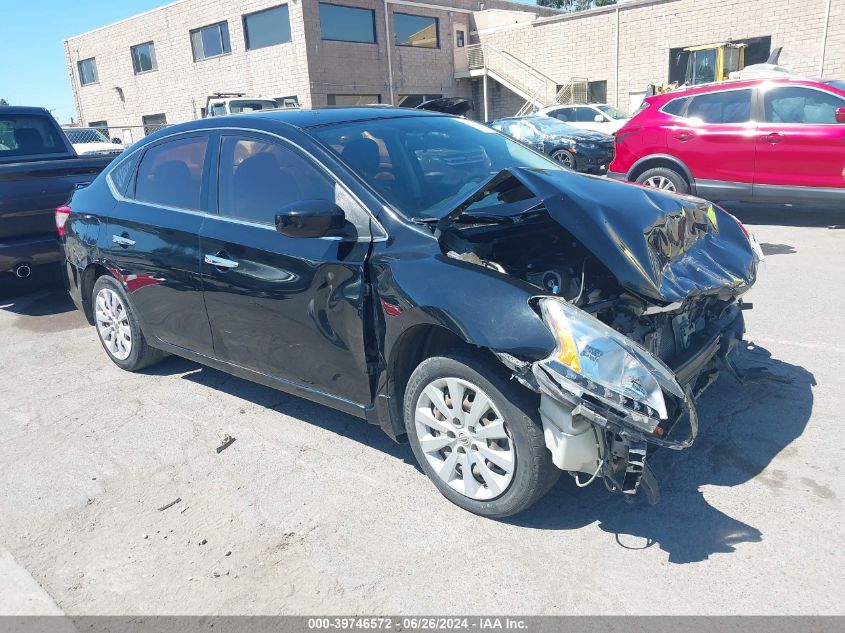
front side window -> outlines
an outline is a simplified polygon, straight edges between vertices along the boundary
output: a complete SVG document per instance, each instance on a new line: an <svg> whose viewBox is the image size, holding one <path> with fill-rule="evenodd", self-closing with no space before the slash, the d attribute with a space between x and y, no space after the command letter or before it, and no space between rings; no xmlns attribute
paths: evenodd
<svg viewBox="0 0 845 633"><path fill-rule="evenodd" d="M144 126L144 134L147 135L157 131L167 125L166 114L153 114L142 116L142 122Z"/></svg>
<svg viewBox="0 0 845 633"><path fill-rule="evenodd" d="M220 215L271 225L275 225L275 215L285 207L297 201L321 199L335 201L335 189L333 181L305 157L290 147L274 141L252 138L228 136L222 139L219 170L218 202Z"/></svg>
<svg viewBox="0 0 845 633"><path fill-rule="evenodd" d="M808 88L795 86L784 86L769 88L764 95L764 107L765 121L769 123L812 124L836 124L835 114L837 109L845 106L845 99L834 94Z"/></svg>
<svg viewBox="0 0 845 633"><path fill-rule="evenodd" d="M400 13L394 13L394 29L395 45L400 46L406 46L435 49L440 47L438 22L437 18Z"/></svg>
<svg viewBox="0 0 845 633"><path fill-rule="evenodd" d="M608 105L599 105L595 107L611 119L616 120L625 119L629 117L625 114L612 106Z"/></svg>
<svg viewBox="0 0 845 633"><path fill-rule="evenodd" d="M731 90L693 96L687 110L686 117L710 124L736 124L748 122L751 117L751 96L752 92L749 88L740 90Z"/></svg>
<svg viewBox="0 0 845 633"><path fill-rule="evenodd" d="M157 69L157 65L154 46L153 42L148 42L131 47L131 54L134 73L138 74L152 71Z"/></svg>
<svg viewBox="0 0 845 633"><path fill-rule="evenodd" d="M227 21L217 23L197 29L190 32L194 61L198 61L209 58L223 55L231 52L231 47Z"/></svg>
<svg viewBox="0 0 845 633"><path fill-rule="evenodd" d="M284 43L291 42L291 32L288 7L286 4L243 16L245 42L247 51Z"/></svg>
<svg viewBox="0 0 845 633"><path fill-rule="evenodd" d="M381 96L374 94L363 95L343 94L327 94L327 105L332 106L363 106L381 103Z"/></svg>
<svg viewBox="0 0 845 633"><path fill-rule="evenodd" d="M47 117L43 116L19 115L4 115L0 107L0 161L17 156L63 153L67 151L65 144Z"/></svg>
<svg viewBox="0 0 845 633"><path fill-rule="evenodd" d="M396 209L408 218L427 218L438 217L469 196L498 172L513 167L560 170L559 165L484 125L464 119L434 116L411 116L350 123L314 128L312 133L339 155L342 161Z"/></svg>
<svg viewBox="0 0 845 633"><path fill-rule="evenodd" d="M330 40L361 43L376 43L375 14L374 10L350 7L321 2L319 6L321 34L322 40Z"/></svg>
<svg viewBox="0 0 845 633"><path fill-rule="evenodd" d="M575 108L576 114L576 122L595 122L596 115L601 116L600 114L591 108L585 107L579 107Z"/></svg>
<svg viewBox="0 0 845 633"><path fill-rule="evenodd" d="M93 84L98 82L98 77L96 63L94 57L78 61L78 67L80 82L82 86L86 85Z"/></svg>
<svg viewBox="0 0 845 633"><path fill-rule="evenodd" d="M145 152L137 171L134 197L137 201L190 210L201 210L201 200L202 179L208 143L207 136L180 139L159 144L152 147Z"/></svg>

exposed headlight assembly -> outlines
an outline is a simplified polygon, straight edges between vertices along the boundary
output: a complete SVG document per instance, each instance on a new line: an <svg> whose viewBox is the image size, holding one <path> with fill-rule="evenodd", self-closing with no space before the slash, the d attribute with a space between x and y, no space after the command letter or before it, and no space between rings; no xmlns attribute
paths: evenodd
<svg viewBox="0 0 845 633"><path fill-rule="evenodd" d="M587 393L613 408L626 411L625 419L646 433L654 433L661 420L668 419L663 390L683 399L685 395L672 372L665 364L637 344L600 321L563 300L544 296L539 302L543 319L557 340L557 348L550 357L541 362L542 366L555 377L561 386L580 397Z"/></svg>

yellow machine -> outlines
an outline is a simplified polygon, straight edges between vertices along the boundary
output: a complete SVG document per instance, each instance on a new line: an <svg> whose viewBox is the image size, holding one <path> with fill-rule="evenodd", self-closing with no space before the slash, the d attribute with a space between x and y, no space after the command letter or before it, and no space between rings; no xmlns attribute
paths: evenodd
<svg viewBox="0 0 845 633"><path fill-rule="evenodd" d="M684 84L688 86L727 80L731 73L743 70L745 66L744 53L747 45L728 42L697 46L684 49L689 54L685 76Z"/></svg>

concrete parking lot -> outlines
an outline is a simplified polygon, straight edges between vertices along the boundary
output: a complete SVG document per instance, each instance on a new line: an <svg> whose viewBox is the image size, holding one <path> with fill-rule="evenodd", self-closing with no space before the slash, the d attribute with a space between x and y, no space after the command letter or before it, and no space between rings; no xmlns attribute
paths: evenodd
<svg viewBox="0 0 845 633"><path fill-rule="evenodd" d="M501 523L477 518L449 504L416 468L409 446L393 444L378 428L323 407L173 357L140 375L122 372L107 359L92 330L59 289L48 289L0 301L0 488L0 610L82 614L492 613L504 614L833 614L845 611L842 411L845 407L845 340L841 334L845 307L845 231L827 226L845 224L842 213L736 208L768 254L757 284L748 297L755 306L746 316L752 346L742 364L761 369L745 387L724 376L700 402L701 432L695 447L681 453L660 453L653 463L664 494L659 506L629 506L598 484L579 490L567 475L534 509ZM237 439L225 451L215 452L226 433Z"/></svg>

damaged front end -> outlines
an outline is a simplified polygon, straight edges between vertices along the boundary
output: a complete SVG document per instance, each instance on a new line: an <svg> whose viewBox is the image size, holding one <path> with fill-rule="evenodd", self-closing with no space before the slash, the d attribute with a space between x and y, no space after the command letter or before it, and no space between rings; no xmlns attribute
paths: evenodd
<svg viewBox="0 0 845 633"><path fill-rule="evenodd" d="M692 445L699 431L695 399L714 382L723 368L735 372L731 357L744 333L741 296L753 285L762 252L741 224L724 210L701 200L564 173L521 169L499 173L436 226L442 247L446 255L522 279L543 291L531 303L553 336L557 347L544 359L524 359L503 353L497 354L523 384L540 394L540 411L546 443L558 468L572 473L580 487L602 478L609 488L632 496L642 490L652 504L660 495L646 458L658 447L680 450Z"/></svg>

